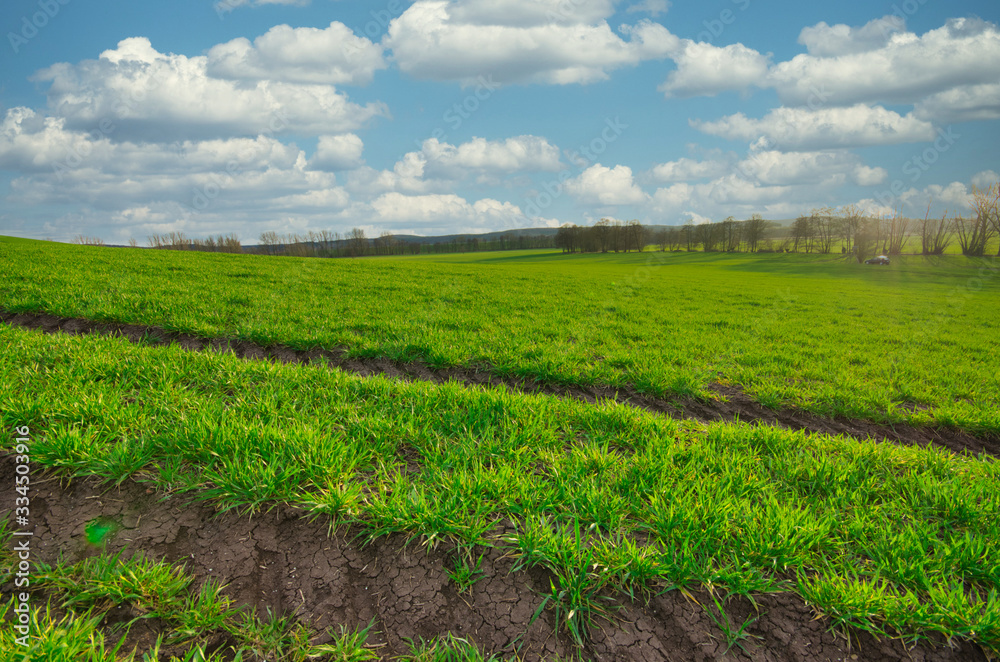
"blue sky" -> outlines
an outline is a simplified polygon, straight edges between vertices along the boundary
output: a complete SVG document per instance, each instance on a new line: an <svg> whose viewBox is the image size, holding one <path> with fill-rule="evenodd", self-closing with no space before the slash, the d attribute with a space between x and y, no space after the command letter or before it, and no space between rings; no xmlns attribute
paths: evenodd
<svg viewBox="0 0 1000 662"><path fill-rule="evenodd" d="M167 3L7 0L0 9L0 198L0 234L68 241L80 233L114 243L175 231L194 237L234 232L250 244L264 231L304 233L319 230L436 234L590 222L607 217L671 224L746 217L793 218L817 208L858 204L876 214L900 208L908 215L966 213L970 188L997 182L1000 137L1000 8L994 0L811 3L753 0L690 2L655 0L183 0Z"/></svg>

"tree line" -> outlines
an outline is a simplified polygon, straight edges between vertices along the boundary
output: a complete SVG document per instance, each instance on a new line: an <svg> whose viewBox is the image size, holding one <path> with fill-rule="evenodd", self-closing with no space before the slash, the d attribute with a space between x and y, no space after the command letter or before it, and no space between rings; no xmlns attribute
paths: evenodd
<svg viewBox="0 0 1000 662"><path fill-rule="evenodd" d="M764 220L760 215L755 215L749 220L737 221L731 217L716 223L688 224L681 226L653 228L642 225L637 219L624 222L612 219L603 219L591 226L563 225L557 232L554 245L567 253L596 253L641 251L651 245L662 251L692 251L700 249L706 251L741 251L756 252L766 248L772 250L771 245L765 246L765 235L768 229L778 225Z"/></svg>
<svg viewBox="0 0 1000 662"><path fill-rule="evenodd" d="M243 246L238 236L234 234L200 239L190 238L180 231L147 237L149 247L155 249L257 254L303 257L349 257L426 254L554 248L554 237L550 235L523 234L501 235L489 239L473 236L458 238L451 241L429 242L402 240L388 233L382 233L376 238L368 238L362 228L354 228L345 234L328 230L281 234L273 231L262 232L256 246ZM75 243L87 243L91 245L105 245L100 240L80 236ZM129 244L135 248L136 243L133 239Z"/></svg>
<svg viewBox="0 0 1000 662"><path fill-rule="evenodd" d="M376 238L368 238L363 229L354 228L344 235L329 230L282 234L272 231L261 233L257 247L243 247L237 234L190 238L180 231L147 237L149 248L159 249L317 257L348 257L560 248L565 253L641 252L651 246L661 251L842 253L854 255L859 262L876 254L897 255L906 251L915 252L915 237L919 237L921 255L941 255L956 241L964 256L983 257L989 244L1000 235L1000 182L983 188L973 186L970 196L971 216L931 218L928 213L922 221L909 219L899 211L876 217L857 205L817 208L795 219L787 229L756 214L744 221L729 217L721 221L665 227L648 227L635 220L602 219L591 226L563 225L553 234L522 233L494 235L490 237L467 236L439 242L408 241L384 232ZM104 247L100 238L78 235L73 243ZM138 246L133 238L129 246Z"/></svg>

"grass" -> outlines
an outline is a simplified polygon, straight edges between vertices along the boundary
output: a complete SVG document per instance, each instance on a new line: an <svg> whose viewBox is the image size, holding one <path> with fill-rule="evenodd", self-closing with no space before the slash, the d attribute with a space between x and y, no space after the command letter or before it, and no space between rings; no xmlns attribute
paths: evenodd
<svg viewBox="0 0 1000 662"><path fill-rule="evenodd" d="M36 560L32 577L33 597L47 596L46 605L30 609L28 624L32 644L25 649L14 642L19 635L6 615L14 607L14 597L0 608L0 650L11 656L4 660L28 660L104 662L136 662L138 651L124 649L128 632L139 619L160 618L169 634L161 634L154 647L139 658L143 661L159 661L164 643L187 650L181 657L172 656L170 661L187 662L281 660L285 662L302 662L320 658L341 662L360 662L379 658L367 642L372 625L355 631L341 630L331 644L315 645L309 642L315 633L290 617L260 616L255 612L237 609L219 584L209 578L197 588L183 566L149 559L140 552L124 559L122 553L93 556L72 564L61 561L52 566ZM139 614L124 624L109 626L106 617L113 608L127 606ZM222 633L235 644L208 654L204 644L211 636ZM10 534L5 527L0 532L3 544L0 559L6 565L17 563L10 546Z"/></svg>
<svg viewBox="0 0 1000 662"><path fill-rule="evenodd" d="M484 573L481 569L484 554L480 554L473 564L474 548L459 546L455 555L453 568L447 571L449 578L455 583L460 594L470 591L472 586L479 580Z"/></svg>
<svg viewBox="0 0 1000 662"><path fill-rule="evenodd" d="M1000 375L991 362L1000 325L992 305L1000 292L1000 266L995 258L901 256L886 268L869 268L841 255L767 254L689 254L569 255L541 252L330 260L97 248L0 238L0 308L154 325L204 336L231 336L263 344L282 343L298 348L343 347L353 356L425 361L432 366L486 367L496 374L558 383L628 385L659 395L709 397L708 386L716 382L739 384L760 402L772 407L794 405L824 415L956 427L976 433L1000 433Z"/></svg>
<svg viewBox="0 0 1000 662"><path fill-rule="evenodd" d="M494 655L487 657L482 654L473 642L449 634L430 641L419 640L415 641L409 640L409 654L398 658L404 662L500 662L500 658Z"/></svg>
<svg viewBox="0 0 1000 662"><path fill-rule="evenodd" d="M760 615L750 615L738 628L725 609L725 599L721 599L717 596L715 591L710 588L709 593L718 614L714 613L710 608L705 607L706 612L720 631L726 644L726 648L723 654L727 654L735 647L739 647L744 653L750 654L745 644L746 640L759 637L750 634L746 631L759 619Z"/></svg>
<svg viewBox="0 0 1000 662"><path fill-rule="evenodd" d="M992 459L953 455L937 449L904 447L741 424L686 424L614 403L596 404L507 391L357 377L320 366L294 366L242 361L230 355L189 353L176 347L143 347L110 338L55 336L0 325L0 425L29 425L33 431L32 461L65 475L95 475L114 483L130 478L211 501L220 507L254 511L287 502L371 538L397 532L432 544L499 545L523 567L544 567L554 579L544 607L556 611L559 625L578 641L615 607L614 595L710 585L735 594L792 590L837 622L916 639L937 632L994 647L1000 646L1000 465ZM136 583L103 567L75 567L70 575L102 586L92 599L83 585L65 586L80 606L99 614L107 599L139 595L147 613L202 612L177 577L154 565L132 567L158 579ZM513 533L498 534L504 522L513 524Z"/></svg>

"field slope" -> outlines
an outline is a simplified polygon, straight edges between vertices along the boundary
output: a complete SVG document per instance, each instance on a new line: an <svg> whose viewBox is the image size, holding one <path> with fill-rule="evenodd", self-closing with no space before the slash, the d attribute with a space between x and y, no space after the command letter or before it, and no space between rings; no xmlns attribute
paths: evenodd
<svg viewBox="0 0 1000 662"><path fill-rule="evenodd" d="M350 356L425 362L431 366L474 366L495 374L536 378L553 383L627 385L649 394L710 396L711 383L737 384L766 407L797 406L819 414L955 427L975 433L1000 435L1000 375L993 365L1000 329L994 306L1000 291L1000 265L990 259L903 257L887 268L866 267L836 256L794 255L644 254L568 256L543 252L352 260L329 260L91 248L0 238L0 309L152 325L208 337L220 336L300 348L345 348Z"/></svg>

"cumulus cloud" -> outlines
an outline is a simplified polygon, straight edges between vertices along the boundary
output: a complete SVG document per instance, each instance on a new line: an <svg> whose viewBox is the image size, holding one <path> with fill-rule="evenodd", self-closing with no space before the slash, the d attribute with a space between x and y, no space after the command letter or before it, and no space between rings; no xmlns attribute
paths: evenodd
<svg viewBox="0 0 1000 662"><path fill-rule="evenodd" d="M734 44L723 47L718 47L708 43L685 40L682 49L672 57L677 62L677 68L658 89L669 97L713 96L725 90L747 91L751 86L760 86L766 77L771 56L762 54L741 44Z"/></svg>
<svg viewBox="0 0 1000 662"><path fill-rule="evenodd" d="M810 55L818 57L831 57L871 51L887 46L893 35L905 31L905 20L892 14L873 20L863 26L853 27L842 23L831 26L824 22L802 29L798 42L806 47Z"/></svg>
<svg viewBox="0 0 1000 662"><path fill-rule="evenodd" d="M814 150L831 148L894 144L932 140L936 134L931 123L918 119L911 113L904 116L884 108L860 104L850 107L836 107L816 109L780 107L771 111L761 119L748 118L742 112L714 121L692 120L692 126L705 133L736 140L755 141L763 139L767 145L785 150Z"/></svg>
<svg viewBox="0 0 1000 662"><path fill-rule="evenodd" d="M857 206L872 214L878 215L895 214L901 205L904 213L922 217L929 205L947 209L954 214L971 207L970 192L967 186L959 181L944 185L932 184L920 189L913 187L893 196L887 190L874 198L866 198L856 202Z"/></svg>
<svg viewBox="0 0 1000 662"><path fill-rule="evenodd" d="M718 177L727 172L732 166L731 162L723 160L715 160L699 161L685 157L677 160L656 165L650 171L650 177L655 181L660 183L679 182Z"/></svg>
<svg viewBox="0 0 1000 662"><path fill-rule="evenodd" d="M103 52L97 60L87 60L77 64L59 63L37 73L37 80L52 83L47 93L49 108L53 115L65 118L67 127L90 129L110 120L116 127L111 137L116 140L170 140L296 132L315 134L352 131L364 125L374 117L388 114L384 104L374 103L359 107L329 85L312 85L264 80L249 83L212 78L207 71L207 57L164 54L155 50L147 38L137 37L123 40L113 49Z"/></svg>
<svg viewBox="0 0 1000 662"><path fill-rule="evenodd" d="M618 0L453 0L449 6L449 15L454 23L484 26L534 27L554 23L566 25L595 23L611 15Z"/></svg>
<svg viewBox="0 0 1000 662"><path fill-rule="evenodd" d="M207 54L206 74L212 77L237 80L266 80L296 83L323 84L368 84L372 79L375 71L386 68L382 46L357 35L343 23L331 22L328 28L292 28L287 25L275 26L252 42L242 37L212 47Z"/></svg>
<svg viewBox="0 0 1000 662"><path fill-rule="evenodd" d="M389 170L378 171L370 168L360 168L351 174L349 186L352 190L372 194L396 191L409 194L445 191L470 176L485 178L491 181L496 178L519 173L554 171L561 169L559 150L542 137L526 135L496 141L476 137L465 143L454 145L432 138L424 141L420 151L408 152Z"/></svg>
<svg viewBox="0 0 1000 662"><path fill-rule="evenodd" d="M881 167L870 167L859 163L854 169L851 174L852 181L861 186L871 186L883 183L888 178L888 171Z"/></svg>
<svg viewBox="0 0 1000 662"><path fill-rule="evenodd" d="M783 152L775 150L753 150L749 156L735 165L734 170L748 180L765 185L817 185L827 187L841 186L849 181L864 185L880 183L888 174L883 168L871 168L861 163L859 156L846 150L832 150L805 152Z"/></svg>
<svg viewBox="0 0 1000 662"><path fill-rule="evenodd" d="M304 154L293 144L286 144L270 136L240 137L168 143L113 141L99 132L88 133L66 128L64 118L45 118L27 108L10 108L0 126L0 168L20 173L11 182L10 202L28 205L70 204L109 212L105 217L151 230L191 228L180 223L227 213L238 213L253 209L255 214L328 211L345 208L350 202L347 191L338 185L333 174L309 170Z"/></svg>
<svg viewBox="0 0 1000 662"><path fill-rule="evenodd" d="M572 11L560 13L561 3L554 0L539 2L519 0L497 3L479 0L464 2L457 0L418 0L391 23L383 44L392 50L394 59L401 71L417 78L474 82L480 76L490 76L501 84L518 82L560 84L589 83L607 79L609 71L625 66L634 66L643 60L662 58L678 47L679 40L662 26L648 21L621 28L628 41L615 34L602 18L609 14L614 2L584 2Z"/></svg>
<svg viewBox="0 0 1000 662"><path fill-rule="evenodd" d="M293 167L301 157L300 151L295 145L287 145L271 137L235 138L195 141L187 140L166 144L123 141L115 142L99 130L88 132L66 129L64 118L44 117L30 109L19 107L9 110L0 127L0 168L28 173L39 172L67 178L74 170L93 174L96 170L106 175L142 175L152 173L167 175L274 167L280 169Z"/></svg>
<svg viewBox="0 0 1000 662"><path fill-rule="evenodd" d="M978 173L972 177L971 183L978 188L985 188L1000 182L1000 174L992 170L986 170Z"/></svg>
<svg viewBox="0 0 1000 662"><path fill-rule="evenodd" d="M1000 120L1000 83L961 86L932 95L916 104L913 114L919 118L943 124L982 120Z"/></svg>
<svg viewBox="0 0 1000 662"><path fill-rule="evenodd" d="M634 181L631 167L618 165L611 169L598 163L588 168L577 177L567 181L565 185L566 190L582 203L606 206L637 204L645 202L649 197Z"/></svg>
<svg viewBox="0 0 1000 662"><path fill-rule="evenodd" d="M561 167L559 149L540 136L525 135L505 139L501 141L491 141L478 137L457 146L446 143L433 138L425 141L420 152L432 166L432 171L442 170L454 175L463 170L472 170L495 173L509 173L535 171L558 171Z"/></svg>
<svg viewBox="0 0 1000 662"><path fill-rule="evenodd" d="M830 40L830 28L807 34L807 45L817 48L824 55L803 54L773 66L767 84L774 87L783 103L791 105L806 105L820 95L824 104L843 106L859 103L915 103L929 96L958 86L995 83L1000 76L1000 30L997 26L975 18L950 19L944 26L919 36L909 32L895 32L882 47L866 49L873 41L856 34L836 43ZM874 33L870 23L862 32Z"/></svg>
<svg viewBox="0 0 1000 662"><path fill-rule="evenodd" d="M310 168L318 170L324 170L333 172L356 169L363 164L362 156L364 147L362 139L353 133L331 136L325 135L319 137L316 151L309 163Z"/></svg>
<svg viewBox="0 0 1000 662"><path fill-rule="evenodd" d="M497 229L504 227L516 227L519 220L523 219L524 215L518 206L488 198L471 203L456 194L406 195L396 192L389 192L372 201L371 206L375 213L373 222L382 226L397 229L418 229L423 233L448 233L478 231L484 228Z"/></svg>

